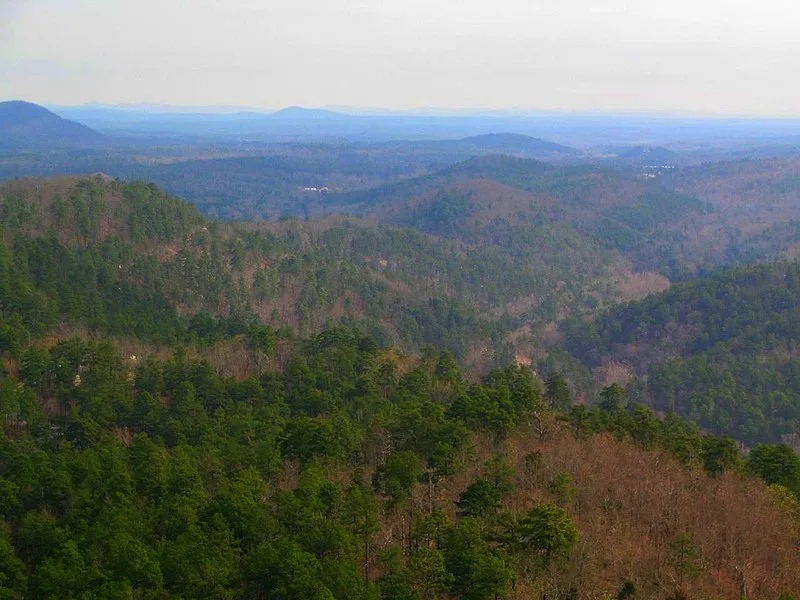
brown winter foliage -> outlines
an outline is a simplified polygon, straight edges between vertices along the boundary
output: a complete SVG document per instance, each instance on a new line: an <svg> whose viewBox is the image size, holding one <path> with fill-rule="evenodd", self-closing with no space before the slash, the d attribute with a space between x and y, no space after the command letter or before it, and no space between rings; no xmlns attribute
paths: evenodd
<svg viewBox="0 0 800 600"><path fill-rule="evenodd" d="M501 453L515 470L514 491L506 498L503 508L519 516L540 502L555 502L567 509L580 531L580 541L565 567L528 580L517 580L512 599L545 598L557 590L576 589L581 600L614 598L626 580L634 584L639 599L671 599L681 589L686 597L721 600L776 599L783 591L800 592L800 539L797 516L778 506L774 493L761 482L733 472L713 479L699 468L685 468L667 451L644 449L630 442L617 440L605 433L578 439L561 424L549 423L543 437L531 428L498 445L487 439L478 442L473 467L432 491L425 483L417 487L413 510L424 513L432 507L454 515L454 502L471 481L485 475L485 461ZM402 539L409 520L405 514L387 522L377 538L385 541ZM681 561L675 543L688 538L697 555Z"/></svg>

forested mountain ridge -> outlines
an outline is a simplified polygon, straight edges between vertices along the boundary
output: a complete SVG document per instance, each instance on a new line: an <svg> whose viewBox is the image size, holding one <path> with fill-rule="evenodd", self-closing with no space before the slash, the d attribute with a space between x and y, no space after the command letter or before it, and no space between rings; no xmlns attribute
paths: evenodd
<svg viewBox="0 0 800 600"><path fill-rule="evenodd" d="M332 194L324 199L326 210L345 210L414 227L418 206L434 203L439 195L472 196L461 212L449 216L470 222L470 210L479 209L486 215L476 225L485 228L492 215L513 223L512 214L534 214L539 222L581 238L580 245L588 248L593 245L620 253L640 272L655 271L672 279L685 279L713 267L795 256L800 237L800 212L797 158L733 161L676 167L654 165L654 169L606 164L556 164L505 155L473 157L420 177L367 190ZM498 193L488 191L501 185L516 189L506 194L505 207L492 214ZM430 227L424 219L419 227Z"/></svg>
<svg viewBox="0 0 800 600"><path fill-rule="evenodd" d="M675 410L709 429L726 433L748 442L778 440L785 435L795 443L800 429L800 364L797 345L800 328L800 266L795 262L755 266L732 267L699 279L675 285L668 291L645 300L614 308L588 323L573 319L564 324L565 346L585 364L607 375L611 372L625 384L630 376L636 377L631 385L658 410Z"/></svg>
<svg viewBox="0 0 800 600"><path fill-rule="evenodd" d="M798 588L797 550L800 545L800 460L780 446L759 446L745 463L732 440L703 435L696 427L672 415L660 420L643 406L620 407L616 388L604 390L600 410L574 406L557 376L543 385L527 367L512 366L496 370L470 385L449 354L429 348L418 358L403 356L354 330L331 329L276 351L274 333L266 327L260 348L266 360L260 369L242 378L219 377L208 363L192 360L180 349L169 359L121 357L109 343L64 339L49 348L33 345L22 352L17 373L0 373L0 589L7 598L282 598L286 600L420 600L427 598L476 600L615 597L739 599L743 596L788 600Z"/></svg>
<svg viewBox="0 0 800 600"><path fill-rule="evenodd" d="M79 123L65 119L38 105L22 101L0 101L0 148L24 148L34 146L76 146L97 144L102 142L104 137L99 133Z"/></svg>
<svg viewBox="0 0 800 600"><path fill-rule="evenodd" d="M710 266L768 260L794 253L800 237L796 157L706 163L650 164L622 158L590 158L531 160L533 153L515 152L514 143L538 143L509 134L489 134L478 147L467 139L374 142L217 140L186 138L147 141L128 137L102 149L49 148L45 151L0 151L0 178L9 179L21 175L102 172L127 180L155 181L161 188L198 206L208 217L239 220L274 219L290 216L315 219L342 213L365 215L389 223L399 220L406 226L415 224L410 210L442 193L471 193L474 204L487 208L495 194L483 195L483 190L503 185L537 196L533 210L529 202L516 207L516 212L537 213L542 202L553 202L558 210L536 214L539 221L591 255L595 247L618 252L635 273L658 273L672 280L688 278ZM503 228L495 234L501 243L510 237L546 241L549 232L532 231L527 223L511 236ZM482 223L488 241L496 232Z"/></svg>
<svg viewBox="0 0 800 600"><path fill-rule="evenodd" d="M483 150L500 153L515 154L521 154L530 156L542 155L546 156L563 154L568 155L581 155L580 150L549 141L521 134L511 133L495 133L466 137L453 143L460 145L474 146ZM446 144L449 142L441 142Z"/></svg>
<svg viewBox="0 0 800 600"><path fill-rule="evenodd" d="M478 364L509 358L517 351L508 336L521 327L542 326L576 310L626 297L621 286L631 274L611 252L585 245L573 234L537 224L535 211L522 220L510 214L518 233L506 224L494 230L510 242L504 246L490 228L456 238L434 227L426 233L354 219L334 218L307 222L292 220L255 224L221 223L205 219L196 209L144 183L121 183L98 175L90 178L26 179L8 182L0 188L0 211L3 216L7 269L19 290L30 290L31 298L18 301L41 332L63 318L102 331L171 340L214 328L200 321L220 318L238 330L254 320L290 325L305 333L318 330L330 321L359 325L381 340L397 342L408 349L435 342ZM480 235L491 235L496 243L483 246ZM523 236L522 227L534 227L535 238ZM32 297L43 304L34 310ZM528 239L530 250L520 245ZM147 310L148 302L159 310Z"/></svg>
<svg viewBox="0 0 800 600"><path fill-rule="evenodd" d="M454 302L441 297L431 306L420 285L414 299L406 302L401 277L392 290L377 256L367 258L366 253L394 243L415 245L439 269L449 259L457 264L464 260L420 236L370 235L368 231L341 223L306 229L289 223L275 225L276 233L222 225L204 219L195 208L143 183L124 184L97 177L55 180L21 180L7 183L0 192L4 239L4 269L8 310L41 333L64 319L101 331L169 342L201 331L211 335L216 327L241 329L259 318L311 330L320 328L335 311L340 318L371 316L376 327L389 309L410 337L415 319L435 315L426 325L424 336L439 334L444 344L448 337L433 324L439 316L446 319L460 310ZM339 252L350 253L355 242L357 263ZM479 330L473 318L463 312L465 322L472 319L472 330ZM418 263L416 273L430 268Z"/></svg>
<svg viewBox="0 0 800 600"><path fill-rule="evenodd" d="M477 206L470 219L453 220L459 231L441 229L450 221L436 217L471 197L448 187L411 208L417 230L346 218L265 223L223 223L207 219L194 207L142 182L126 183L99 175L91 177L17 180L0 186L0 590L8 598L160 599L221 598L305 600L488 600L628 598L740 600L743 596L789 600L800 587L800 458L784 445L758 445L744 458L733 438L717 438L670 412L661 417L638 402L642 387L610 385L575 405L571 388L552 363L544 364L545 381L515 359L508 332L535 317L551 323L573 310L618 298L608 279L615 249L590 257L581 246L571 251L582 272L513 244L481 244L502 209L506 224L538 227L559 204L538 193L489 181L483 195L496 206ZM485 375L458 368L484 347L492 352ZM231 352L226 366L196 358L211 346ZM745 307L778 276L756 274L754 294L740 296ZM708 324L708 343L724 339L725 323ZM789 287L773 296L776 310L788 302ZM747 312L738 327L745 331L757 319ZM135 353L120 350L132 341L140 343Z"/></svg>
<svg viewBox="0 0 800 600"><path fill-rule="evenodd" d="M208 221L195 208L144 183L123 183L100 177L11 181L0 188L0 216L3 224L0 266L4 322L0 328L0 345L16 357L31 335L39 339L60 326L83 327L96 334L128 337L167 347L177 343L210 346L234 336L255 336L262 325L290 326L305 336L334 323L360 327L381 342L413 350L430 343L448 349L478 372L516 359L537 361L545 371L562 362L562 346L597 373L602 385L636 376L630 392L660 410L676 410L704 426L747 442L776 441L797 432L799 407L793 334L798 279L791 266L737 268L709 279L682 284L673 291L601 316L589 326L582 315L610 303L668 287L668 281L618 270L615 255L543 221L560 208L553 199L493 183L473 182L492 206L477 204L465 189L443 188L405 213L422 232L351 219L243 224ZM564 346L554 325L572 314L580 315L565 325ZM574 370L579 389L591 390ZM514 212L527 204L529 213Z"/></svg>
<svg viewBox="0 0 800 600"><path fill-rule="evenodd" d="M678 168L659 174L658 178L664 186L681 193L701 198L716 208L713 212L699 218L691 226L693 234L687 242L690 253L706 257L719 256L722 264L738 263L745 264L761 260L772 260L796 256L796 250L800 237L800 177L800 159L796 155L784 158L732 160L706 163Z"/></svg>
<svg viewBox="0 0 800 600"><path fill-rule="evenodd" d="M548 235L570 238L572 248L587 250L587 258L607 252L617 253L633 264L636 272L655 271L670 277L682 276L696 268L697 255L686 256L683 249L690 244L686 230L692 221L713 211L712 205L689 195L672 191L656 182L594 166L556 166L535 160L504 155L473 157L424 176L363 191L330 195L322 200L328 210L341 210L430 231L431 227L425 213L438 211L446 233L458 238L465 221L469 230L484 230L480 244L501 247L518 240L516 251L532 254L558 245L549 243Z"/></svg>

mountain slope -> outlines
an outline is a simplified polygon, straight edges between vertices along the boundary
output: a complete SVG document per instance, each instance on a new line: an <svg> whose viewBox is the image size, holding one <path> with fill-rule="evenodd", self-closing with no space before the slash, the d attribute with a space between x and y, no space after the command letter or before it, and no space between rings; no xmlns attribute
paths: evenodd
<svg viewBox="0 0 800 600"><path fill-rule="evenodd" d="M662 147L638 146L622 151L617 156L623 159L640 162L651 165L661 165L668 164L676 158L676 153L666 148Z"/></svg>
<svg viewBox="0 0 800 600"><path fill-rule="evenodd" d="M336 217L304 222L292 220L254 224L220 223L203 219L194 208L164 194L153 185L107 181L100 178L67 178L59 180L26 179L9 182L0 188L0 211L4 214L9 243L46 244L46 254L57 263L87 253L114 270L104 286L122 280L132 285L138 282L183 314L201 311L246 320L256 315L314 332L328 320L359 323L378 337L410 347L435 342L464 355L472 352L476 358L513 354L512 331L542 326L578 310L627 297L619 287L633 273L620 256L572 230L549 222L553 200L489 181L465 181L466 188L447 187L442 194L421 198L419 206L405 205L409 212L384 215L383 222ZM447 219L451 204L471 193L477 193L475 214L465 219ZM76 293L82 296L98 288L86 281ZM57 278L66 269L51 268L46 272ZM28 285L36 285L36 274L29 272ZM27 271L32 263L22 262Z"/></svg>
<svg viewBox="0 0 800 600"><path fill-rule="evenodd" d="M321 201L328 210L341 210L414 227L416 216L427 210L424 206L443 196L470 196L469 205L483 217L477 222L463 211L446 217L449 236L460 237L459 225L470 220L470 230L483 229L481 243L493 246L507 245L510 238L521 251L538 235L537 229L545 228L563 237L577 240L578 247L588 247L590 254L617 253L633 264L635 271L657 271L671 278L692 270L697 257L683 255L690 237L686 232L695 220L711 211L712 206L691 196L674 192L654 181L640 179L610 170L586 166L554 166L540 161L503 155L472 157L428 175L363 191L329 195ZM541 249L549 234L544 234L530 249ZM492 232L500 225L513 231L514 235ZM506 187L501 201L497 195L498 186ZM430 231L429 224L422 222L420 228Z"/></svg>
<svg viewBox="0 0 800 600"><path fill-rule="evenodd" d="M516 133L495 133L468 137L458 141L486 151L501 153L538 155L551 153L569 155L581 155L580 150L538 138Z"/></svg>
<svg viewBox="0 0 800 600"><path fill-rule="evenodd" d="M125 184L99 178L18 179L0 187L0 213L3 225L3 267L9 324L22 319L8 334L18 341L30 326L40 335L64 320L116 335L136 335L164 342L192 339L201 329L213 337L216 327L241 329L258 320L291 325L303 332L317 331L329 321L356 324L383 340L394 341L408 348L435 342L463 356L475 349L475 359L484 362L514 354L505 338L509 328L506 304L538 292L527 308L546 318L564 295L540 264L530 267L490 249L473 248L467 254L461 244L402 229L340 219L311 222L287 221L257 224L224 224L204 219L195 208L143 183ZM218 321L210 329L191 319L201 313ZM158 318L144 309L148 303L159 307Z"/></svg>
<svg viewBox="0 0 800 600"><path fill-rule="evenodd" d="M4 596L11 598L220 598L308 600L419 600L429 592L454 600L528 600L532 598L705 598L741 600L743 588L753 598L782 599L800 586L797 549L800 544L800 459L777 447L761 447L760 454L778 459L765 476L784 466L787 472L770 488L755 476L760 461L744 460L731 440L712 438L673 416L660 420L643 408L621 413L575 409L558 413L545 407L538 378L527 368L508 365L471 384L446 352L430 348L420 357L403 356L350 329L336 328L302 340L280 339L266 327L255 350L264 359L259 368L236 378L220 376L208 362L193 360L182 350L169 357L122 355L106 342L63 339L25 349L17 374L0 373L0 546Z"/></svg>
<svg viewBox="0 0 800 600"><path fill-rule="evenodd" d="M0 563L3 593L10 598L285 598L289 600L414 600L435 595L455 600L632 598L742 598L782 598L800 587L800 459L785 446L758 446L746 460L733 440L703 434L698 427L671 414L662 418L638 403L623 407L616 387L606 391L600 409L573 403L569 383L551 375L546 382L507 355L486 376L460 370L452 352L428 346L416 357L390 345L393 334L410 346L429 342L458 351L466 342L483 343L508 323L489 314L506 294L549 288L507 255L406 230L338 220L237 225L207 220L193 207L145 183L124 183L99 177L12 181L0 187ZM732 326L709 318L702 339L707 346L751 329L766 312L794 313L800 270L781 272L741 271L719 279L718 303L687 285L666 296L678 307L741 315ZM91 328L86 340L62 334L71 324ZM283 325L290 320L313 335L298 338ZM210 346L216 351L211 362L194 358ZM512 191L493 182L498 200ZM770 304L750 307L765 292Z"/></svg>
<svg viewBox="0 0 800 600"><path fill-rule="evenodd" d="M0 102L0 146L9 147L32 145L79 146L96 144L103 142L103 136L95 131L81 124L65 119L38 105L22 101Z"/></svg>
<svg viewBox="0 0 800 600"><path fill-rule="evenodd" d="M786 439L795 444L800 425L800 349L796 343L800 333L800 266L795 263L730 268L707 277L676 285L666 292L607 312L588 324L575 319L564 325L566 348L604 379L610 375L623 383L632 375L641 379L632 381L631 390L659 410L675 410L712 430L729 434L749 443Z"/></svg>
<svg viewBox="0 0 800 600"><path fill-rule="evenodd" d="M353 116L325 109L311 109L298 106L290 106L268 114L270 119L305 121L351 120L359 118Z"/></svg>

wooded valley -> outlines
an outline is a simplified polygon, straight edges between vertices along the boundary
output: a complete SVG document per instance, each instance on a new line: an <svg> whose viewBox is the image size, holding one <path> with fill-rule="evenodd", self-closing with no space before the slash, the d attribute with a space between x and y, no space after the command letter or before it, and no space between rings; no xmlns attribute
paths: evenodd
<svg viewBox="0 0 800 600"><path fill-rule="evenodd" d="M723 160L635 146L611 157L519 135L488 135L452 140L246 143L194 142L115 145L61 123L58 136L78 136L81 144L41 146L42 117L25 146L1 148L0 210L0 598L104 599L233 598L293 600L714 599L792 600L800 594L800 361L798 357L800 270L795 260L800 218L796 157L727 157Z"/></svg>

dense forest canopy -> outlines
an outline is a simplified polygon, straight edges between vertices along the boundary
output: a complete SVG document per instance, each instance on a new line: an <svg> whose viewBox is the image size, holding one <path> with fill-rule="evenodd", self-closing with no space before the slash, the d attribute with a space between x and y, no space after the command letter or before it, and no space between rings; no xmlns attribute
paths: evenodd
<svg viewBox="0 0 800 600"><path fill-rule="evenodd" d="M149 183L104 175L12 180L0 185L0 598L85 598L468 599L695 598L791 600L800 590L800 457L800 372L796 344L800 267L789 258L798 239L790 162L696 165L674 172L653 170L644 157L674 158L668 149L633 149L617 163L566 160L574 151L527 137L489 136L464 140L378 144L312 144L211 148L202 160L173 146L168 155L53 149L53 165L118 165L123 176L155 175L196 196L192 205ZM0 174L27 160L36 169L40 158L0 155ZM214 219L282 215L277 221L247 222ZM730 175L725 194L709 193L716 178ZM753 188L764 196L756 209L741 198ZM558 160L532 160L538 151L559 154Z"/></svg>
<svg viewBox="0 0 800 600"><path fill-rule="evenodd" d="M621 295L619 289L601 279L614 257L584 244L574 235L543 226L525 234L524 226L536 226L534 214L512 226L507 221L490 224L496 233L477 233L471 242L355 219L332 218L310 222L290 220L267 224L225 224L203 218L193 207L165 194L152 184L119 182L99 177L12 181L0 189L6 276L14 294L29 294L31 298L17 298L12 308L25 320L38 320L42 331L64 319L78 325L165 342L181 340L192 333L189 313L204 312L235 327L257 320L290 325L305 333L317 331L328 322L355 323L378 338L412 349L429 342L451 349L462 359L472 351L480 362L510 360L514 352L506 334L529 322L548 323L568 308L578 310ZM483 245L480 239L505 231L509 244ZM445 193L440 204L425 210L436 223L450 198Z"/></svg>
<svg viewBox="0 0 800 600"><path fill-rule="evenodd" d="M734 267L701 279L673 286L670 290L642 301L615 308L588 323L575 319L564 323L566 347L589 368L613 361L626 365L634 377L629 385L658 410L676 410L705 427L751 443L759 441L779 441L783 435L794 442L800 424L800 364L797 357L798 315L800 292L800 266L794 262L758 266Z"/></svg>
<svg viewBox="0 0 800 600"><path fill-rule="evenodd" d="M800 512L800 459L786 446L759 446L745 462L732 439L711 437L672 414L661 420L642 405L626 404L624 389L611 386L602 393L598 409L575 406L556 377L542 384L527 367L511 366L493 371L477 383L468 383L450 354L429 348L418 358L404 356L351 329L330 329L308 339L289 338L268 328L240 340L263 358L262 369L242 378L221 377L208 362L193 359L182 349L167 358L122 356L112 343L65 339L50 347L31 347L7 364L0 386L0 517L0 586L6 598L430 598L583 597L589 593L685 594L737 599L742 585L757 597L773 597L799 586L796 558Z"/></svg>
<svg viewBox="0 0 800 600"><path fill-rule="evenodd" d="M196 209L149 184L119 182L99 177L9 181L0 192L0 275L4 321L0 328L0 346L16 357L32 339L42 339L56 327L82 328L100 335L129 336L153 345L200 344L210 348L231 335L245 335L266 323L276 329L287 326L307 335L332 324L355 325L381 342L414 351L429 343L452 351L456 358L484 370L533 354L540 370L567 369L575 391L592 394L609 382L607 365L622 364L623 380L633 395L656 409L676 411L717 432L729 434L746 443L794 441L800 415L800 389L794 352L797 269L794 263L735 268L678 285L660 295L612 310L585 325L583 315L622 298L623 290L612 283L612 257L547 222L547 214L559 210L550 202L537 203L504 189L481 188L482 198L492 193L491 210L469 190L441 188L432 196L389 213L394 221L415 229L337 218L320 222L286 221L270 224L222 224L203 217ZM536 337L566 316L561 347L549 343L550 358L536 348ZM538 210L508 213L524 198ZM594 384L585 369L597 370ZM494 214L515 214L500 222ZM661 285L654 279L642 291Z"/></svg>

